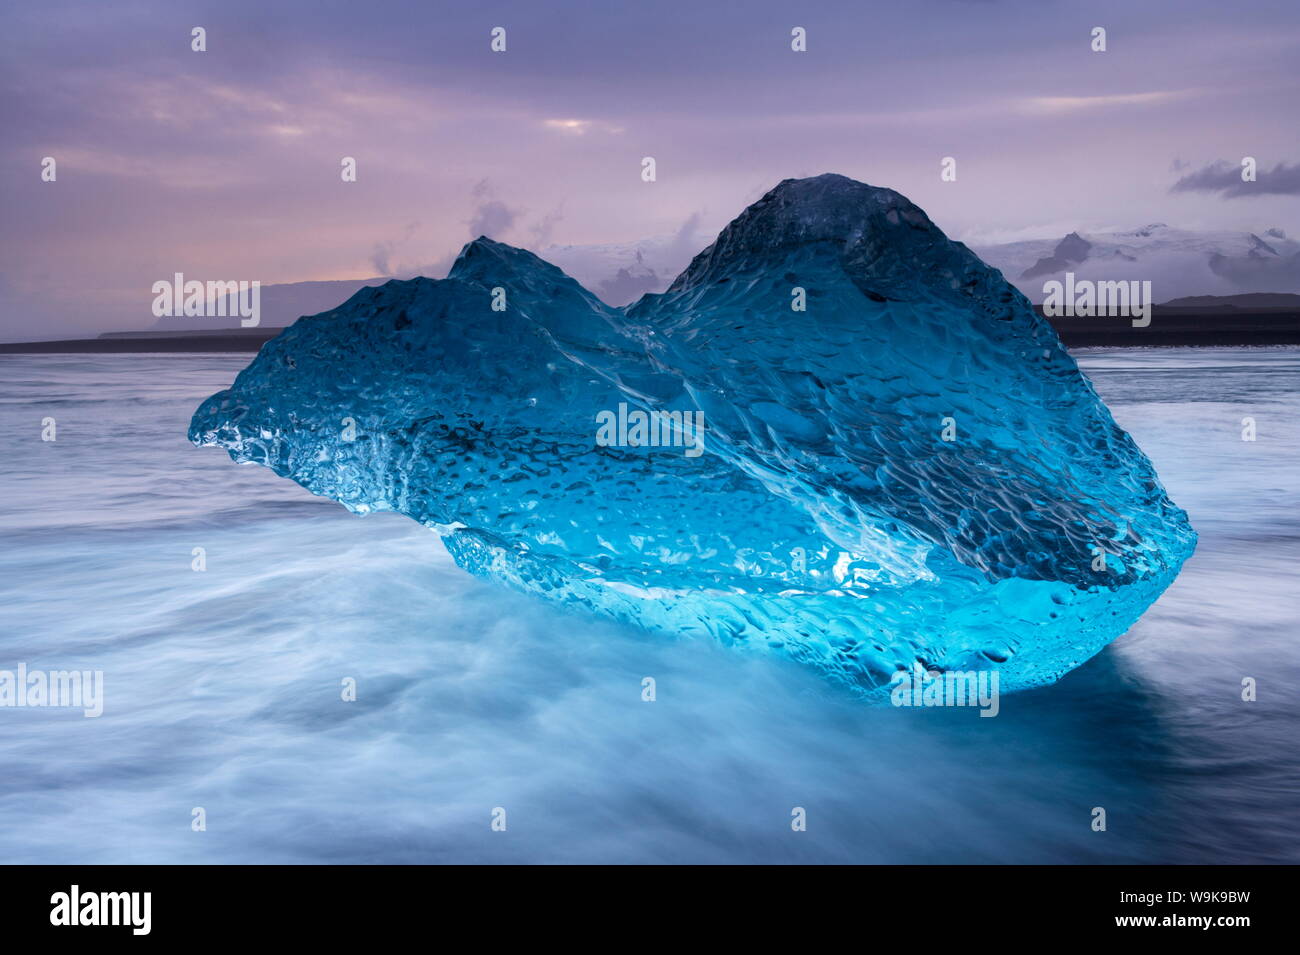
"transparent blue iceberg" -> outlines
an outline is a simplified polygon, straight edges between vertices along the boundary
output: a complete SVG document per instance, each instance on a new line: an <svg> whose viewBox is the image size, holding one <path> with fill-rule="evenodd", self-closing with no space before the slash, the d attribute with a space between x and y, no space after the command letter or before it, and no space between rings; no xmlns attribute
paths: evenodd
<svg viewBox="0 0 1300 955"><path fill-rule="evenodd" d="M1169 500L1150 462L1116 423L1054 333L1020 293L900 194L834 175L784 181L735 219L668 289L623 308L609 307L556 268L523 250L481 238L465 246L446 280L412 279L361 290L338 309L299 321L265 346L230 388L207 399L192 418L190 440L225 447L236 461L260 463L357 513L396 510L437 531L459 567L550 599L667 634L707 634L731 645L783 653L864 694L880 698L899 669L999 670L1002 692L1053 682L1125 631L1171 582L1196 543L1185 514Z"/></svg>

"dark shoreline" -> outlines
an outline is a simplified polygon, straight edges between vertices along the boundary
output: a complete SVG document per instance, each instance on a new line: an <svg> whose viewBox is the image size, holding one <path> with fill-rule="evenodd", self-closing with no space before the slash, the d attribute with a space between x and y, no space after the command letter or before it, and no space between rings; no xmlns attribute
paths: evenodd
<svg viewBox="0 0 1300 955"><path fill-rule="evenodd" d="M269 326L264 328L239 328L210 330L109 332L92 339L79 339L18 343L0 343L0 354L29 353L174 353L257 352L266 341L276 336L288 326Z"/></svg>
<svg viewBox="0 0 1300 955"><path fill-rule="evenodd" d="M138 336L17 343L0 343L0 354L64 354L87 353L253 353L284 329L279 327L265 330L256 330L257 334L200 332L159 336L142 335Z"/></svg>
<svg viewBox="0 0 1300 955"><path fill-rule="evenodd" d="M1281 345L1300 345L1300 309L1254 309L1154 306L1149 326L1136 329L1128 318L1059 318L1049 319L1066 347L1147 347L1176 346L1207 347ZM0 343L0 354L149 353L252 353L285 329L281 327L208 331L107 333L99 338L19 343Z"/></svg>
<svg viewBox="0 0 1300 955"><path fill-rule="evenodd" d="M1152 310L1150 324L1143 328L1133 327L1131 319L1106 317L1086 318L1049 318L1066 347L1151 347L1174 346L1208 347L1280 345L1300 345L1300 310L1289 308L1262 308L1258 309L1155 306Z"/></svg>

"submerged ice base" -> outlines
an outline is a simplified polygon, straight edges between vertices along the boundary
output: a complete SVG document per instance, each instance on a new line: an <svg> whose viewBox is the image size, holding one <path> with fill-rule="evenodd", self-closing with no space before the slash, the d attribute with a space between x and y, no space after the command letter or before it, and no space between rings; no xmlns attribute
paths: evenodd
<svg viewBox="0 0 1300 955"><path fill-rule="evenodd" d="M998 670L1003 693L1052 682L1122 634L1171 582L1196 543L1185 514L1169 501L1150 462L1117 425L1048 325L1023 296L897 192L826 175L783 182L734 220L665 292L613 309L533 254L482 238L465 247L446 280L414 279L363 289L334 311L301 320L266 345L230 388L207 399L192 418L190 440L225 447L234 460L259 463L356 512L396 510L438 531L459 567L553 600L665 633L710 635L729 644L783 653L858 691L883 698L899 669ZM687 454L688 442L598 435L602 422L627 421L629 410L703 421L703 454Z"/></svg>

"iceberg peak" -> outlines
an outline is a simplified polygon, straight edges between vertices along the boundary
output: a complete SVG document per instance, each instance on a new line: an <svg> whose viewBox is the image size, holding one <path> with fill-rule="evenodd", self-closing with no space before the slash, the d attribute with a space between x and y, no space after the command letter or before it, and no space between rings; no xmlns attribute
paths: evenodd
<svg viewBox="0 0 1300 955"><path fill-rule="evenodd" d="M786 270L778 274L797 273L799 263L815 256L831 256L868 297L878 300L913 297L918 293L948 297L994 281L995 274L962 244L948 239L919 207L895 190L865 184L841 175L830 173L808 178L784 180L736 217L670 286L668 294L704 287L757 271Z"/></svg>

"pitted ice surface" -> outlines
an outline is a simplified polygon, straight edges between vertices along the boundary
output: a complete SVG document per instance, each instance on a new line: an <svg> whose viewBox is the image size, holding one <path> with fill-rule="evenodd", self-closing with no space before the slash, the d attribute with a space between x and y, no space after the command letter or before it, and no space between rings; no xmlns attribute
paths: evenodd
<svg viewBox="0 0 1300 955"><path fill-rule="evenodd" d="M438 531L461 568L563 604L665 633L710 635L729 644L782 653L869 697L884 698L892 674L919 664L934 670L998 670L1002 692L1053 682L1123 633L1172 581L1196 543L1185 514L1169 500L1149 460L1119 427L1051 329L1022 295L899 193L834 175L784 181L735 219L668 289L621 309L607 306L558 269L523 250L481 238L465 246L446 280L412 279L361 290L336 310L300 320L266 345L230 388L207 399L192 418L191 441L225 447L235 460L260 463L355 512L396 510ZM598 442L599 424L650 412L673 414L674 441Z"/></svg>

